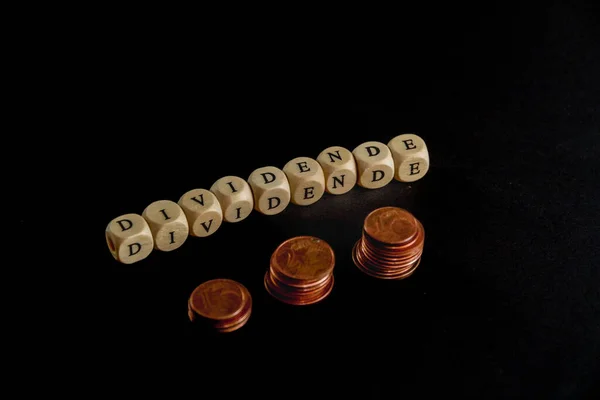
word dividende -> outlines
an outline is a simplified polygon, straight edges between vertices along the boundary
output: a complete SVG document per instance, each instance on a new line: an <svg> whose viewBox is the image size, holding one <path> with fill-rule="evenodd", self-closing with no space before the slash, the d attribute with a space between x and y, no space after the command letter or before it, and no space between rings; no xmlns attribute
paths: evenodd
<svg viewBox="0 0 600 400"><path fill-rule="evenodd" d="M369 141L361 144L351 151L343 147L333 146L323 150L315 159L308 157L298 157L291 160L281 169L274 166L266 166L254 170L246 180L236 176L226 176L217 180L208 190L200 188L188 191L176 202L169 200L159 200L148 205L141 215L133 213L122 215L112 220L106 227L105 236L108 247L115 260L125 264L131 264L147 258L153 250L170 251L177 249L187 240L188 236L205 237L214 234L224 222L235 223L243 221L253 210L268 216L282 213L290 203L299 206L308 206L317 202L326 194L341 195L347 193L356 185L369 189L377 189L387 185L394 179L403 182L413 182L422 178L429 171L429 153L424 140L415 134L402 134L392 139L386 144L375 141Z"/></svg>

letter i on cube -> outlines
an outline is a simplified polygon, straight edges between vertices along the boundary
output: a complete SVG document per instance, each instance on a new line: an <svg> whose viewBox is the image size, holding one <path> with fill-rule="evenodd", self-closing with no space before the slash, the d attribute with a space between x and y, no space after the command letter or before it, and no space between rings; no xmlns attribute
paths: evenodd
<svg viewBox="0 0 600 400"><path fill-rule="evenodd" d="M234 176L226 176L219 179L211 186L210 191L213 192L219 201L222 209L223 219L227 222L234 223L239 222L247 218L253 210L254 204L252 191L248 183L240 177Z"/></svg>
<svg viewBox="0 0 600 400"><path fill-rule="evenodd" d="M190 229L190 235L197 237L205 237L211 235L218 230L222 223L223 218L221 206L215 194L205 189L193 189L182 195L178 202L179 205L183 210L187 218Z"/></svg>
<svg viewBox="0 0 600 400"><path fill-rule="evenodd" d="M186 217L180 206L175 202L168 200L160 200L154 202L147 206L142 215L147 222L153 235L155 248L162 251L171 251L177 249L185 242L189 235L189 225Z"/></svg>

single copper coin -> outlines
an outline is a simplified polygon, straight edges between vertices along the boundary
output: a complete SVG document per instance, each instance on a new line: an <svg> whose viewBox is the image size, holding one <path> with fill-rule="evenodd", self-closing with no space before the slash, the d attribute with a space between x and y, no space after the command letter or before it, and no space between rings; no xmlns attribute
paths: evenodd
<svg viewBox="0 0 600 400"><path fill-rule="evenodd" d="M364 222L364 230L367 235L380 242L396 245L404 244L414 238L418 232L418 222L414 216L408 211L404 209L396 207L383 207L375 210L368 214Z"/></svg>
<svg viewBox="0 0 600 400"><path fill-rule="evenodd" d="M193 314L212 320L218 321L229 320L236 317L246 306L249 299L249 293L243 285L235 281L228 279L215 279L203 283L196 288L191 294L188 305L191 319Z"/></svg>
<svg viewBox="0 0 600 400"><path fill-rule="evenodd" d="M299 236L287 240L277 247L271 259L271 267L279 273L289 278L297 280L317 281L332 273L335 263L334 253L330 245L321 239L310 236Z"/></svg>

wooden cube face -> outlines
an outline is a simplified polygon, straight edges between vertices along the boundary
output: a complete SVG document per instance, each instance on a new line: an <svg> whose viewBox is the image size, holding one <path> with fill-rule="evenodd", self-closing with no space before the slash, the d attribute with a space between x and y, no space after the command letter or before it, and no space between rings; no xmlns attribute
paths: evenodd
<svg viewBox="0 0 600 400"><path fill-rule="evenodd" d="M147 222L153 235L155 248L162 251L171 251L180 247L186 240L189 235L189 226L185 214L178 204L169 200L160 200L154 202L147 206L142 215Z"/></svg>
<svg viewBox="0 0 600 400"><path fill-rule="evenodd" d="M125 264L131 264L145 259L152 251L154 247L154 243L152 234L148 224L142 216L134 213L130 213L118 217L112 220L107 226L105 233L107 244L111 253L116 260Z"/></svg>
<svg viewBox="0 0 600 400"><path fill-rule="evenodd" d="M357 169L355 160L353 154L346 148L338 146L333 146L324 150L318 155L317 160L321 166L324 172L325 182L325 189L329 194L340 195L346 193L354 187L357 181Z"/></svg>
<svg viewBox="0 0 600 400"><path fill-rule="evenodd" d="M325 182L323 170L318 162L312 158L304 157L298 157L291 160L284 166L283 170L287 177L289 182L291 193L291 203L298 205L305 206L313 204L319 200L323 196L325 189Z"/></svg>
<svg viewBox="0 0 600 400"><path fill-rule="evenodd" d="M225 221L233 223L242 221L248 217L252 211L254 206L253 194L249 185L244 179L236 176L226 176L219 179L211 186L210 191L214 193L221 205L223 217Z"/></svg>
<svg viewBox="0 0 600 400"><path fill-rule="evenodd" d="M357 146L352 152L356 160L358 175L358 184L362 187L370 189L375 189L380 188L390 183L394 176L394 161L390 149L383 143L375 141L369 141Z"/></svg>
<svg viewBox="0 0 600 400"><path fill-rule="evenodd" d="M257 169L251 173L248 179L254 198L254 209L266 215L272 215L280 213L289 205L291 196L289 182L284 172L278 168L272 166L268 166Z"/></svg>
<svg viewBox="0 0 600 400"><path fill-rule="evenodd" d="M422 138L414 134L402 134L390 140L388 144L394 160L395 166L395 179L404 182L413 182L422 178L429 171L429 156L427 146Z"/></svg>
<svg viewBox="0 0 600 400"><path fill-rule="evenodd" d="M182 195L178 202L185 214L190 228L190 235L197 237L205 237L211 235L218 230L222 223L223 218L221 206L215 194L205 189L193 189Z"/></svg>

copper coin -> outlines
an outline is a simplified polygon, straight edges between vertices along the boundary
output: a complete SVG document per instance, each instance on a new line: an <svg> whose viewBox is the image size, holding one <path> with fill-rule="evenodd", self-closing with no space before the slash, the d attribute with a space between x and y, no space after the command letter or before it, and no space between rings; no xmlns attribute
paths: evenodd
<svg viewBox="0 0 600 400"><path fill-rule="evenodd" d="M315 298L319 298L323 292L329 291L333 277L333 275L329 275L323 285L316 289L315 290L305 291L290 290L290 288L283 285L275 279L272 274L267 273L265 276L265 284L269 293L279 299L285 299L297 301L312 302Z"/></svg>
<svg viewBox="0 0 600 400"><path fill-rule="evenodd" d="M312 290L317 289L327 283L328 275L321 279L316 281L305 281L309 283L303 283L303 281L291 281L287 278L283 276L271 267L269 270L274 280L278 281L283 285L287 287L291 290Z"/></svg>
<svg viewBox="0 0 600 400"><path fill-rule="evenodd" d="M304 298L295 299L281 300L282 301L286 301L292 305L310 305L318 303L322 301L330 295L334 286L334 280L333 275L328 285L317 295L312 298L308 299Z"/></svg>
<svg viewBox="0 0 600 400"><path fill-rule="evenodd" d="M367 231L363 230L363 237L370 242L373 247L381 249L385 249L391 251L400 251L408 249L414 246L424 240L425 234L424 228L421 223L417 221L416 233L412 237L405 241L401 243L388 243L382 242L376 238L372 237Z"/></svg>
<svg viewBox="0 0 600 400"><path fill-rule="evenodd" d="M383 243L396 244L396 245L406 243L416 236L418 229L418 224L416 219L411 213L404 209L396 207L383 207L375 210L368 214L364 222L364 230L369 236L378 241Z"/></svg>
<svg viewBox="0 0 600 400"><path fill-rule="evenodd" d="M358 269L370 276L381 279L395 279L397 280L407 278L413 273L420 263L421 259L420 256L415 262L410 264L405 268L398 270L380 270L364 260L360 250L360 239L354 246L352 252L352 258Z"/></svg>
<svg viewBox="0 0 600 400"><path fill-rule="evenodd" d="M357 253L361 260L361 263L365 266L367 266L372 269L385 271L386 270L398 270L407 268L420 258L422 253L418 253L409 259L403 260L396 262L383 261L375 256L370 255L365 253L363 248L361 246L361 242L357 242Z"/></svg>
<svg viewBox="0 0 600 400"><path fill-rule="evenodd" d="M249 300L249 293L245 287L239 283L235 281L227 279L215 279L203 283L196 288L192 293L189 300L189 311L207 319L219 321L232 319L243 310Z"/></svg>
<svg viewBox="0 0 600 400"><path fill-rule="evenodd" d="M244 317L235 324L222 328L217 328L218 331L223 333L230 332L237 330L246 324L250 318L252 312L248 312Z"/></svg>
<svg viewBox="0 0 600 400"><path fill-rule="evenodd" d="M371 243L363 237L361 240L361 249L365 252L373 255L383 260L396 261L406 260L411 258L417 254L422 253L423 249L423 242L419 243L412 247L408 249L400 251L395 251L385 250L372 246L372 243Z"/></svg>
<svg viewBox="0 0 600 400"><path fill-rule="evenodd" d="M307 305L314 304L323 300L331 293L334 285L334 278L332 274L330 276L326 285L321 289L313 293L300 295L289 293L284 293L279 290L277 283L273 281L271 274L267 272L264 279L265 288L270 295L282 302L293 305Z"/></svg>
<svg viewBox="0 0 600 400"><path fill-rule="evenodd" d="M333 250L326 242L321 239L310 236L299 236L287 240L277 247L272 257L271 263L271 267L281 274L292 279L301 280L317 281L325 277L331 273L335 264L335 259Z"/></svg>
<svg viewBox="0 0 600 400"><path fill-rule="evenodd" d="M385 275L377 271L375 271L371 268L366 266L362 261L360 256L360 252L358 249L358 243L356 243L354 247L352 252L352 256L354 263L357 267L361 271L370 276L381 279L399 279L398 276L402 277L405 273L395 274L390 277L389 275Z"/></svg>
<svg viewBox="0 0 600 400"><path fill-rule="evenodd" d="M241 312L229 319L224 320L220 320L214 323L213 327L219 330L228 329L234 326L238 326L240 322L247 320L248 316L252 310L252 297L245 287L244 289L247 300Z"/></svg>
<svg viewBox="0 0 600 400"><path fill-rule="evenodd" d="M331 278L330 274L319 286L307 288L298 288L289 286L276 279L271 273L268 282L273 290L284 296L308 298L321 290L328 285Z"/></svg>
<svg viewBox="0 0 600 400"><path fill-rule="evenodd" d="M422 248L418 248L404 254L396 255L388 255L382 254L369 248L365 243L364 239L361 243L361 251L366 257L377 261L383 264L396 265L400 265L404 263L409 262L416 257L419 257L422 252Z"/></svg>

